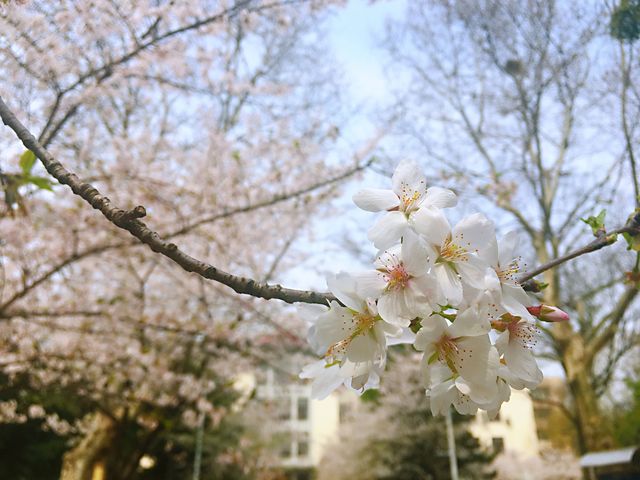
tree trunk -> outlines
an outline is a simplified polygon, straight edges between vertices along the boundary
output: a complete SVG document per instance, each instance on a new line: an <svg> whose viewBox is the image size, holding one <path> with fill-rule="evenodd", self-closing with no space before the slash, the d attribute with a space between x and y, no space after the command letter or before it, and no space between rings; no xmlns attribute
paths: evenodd
<svg viewBox="0 0 640 480"><path fill-rule="evenodd" d="M564 323L556 323L553 328L553 333L562 365L564 370L573 403L570 408L573 412L575 425L578 451L581 455L587 452L612 448L611 433L603 421L598 399L592 385L590 376L593 366L586 353L586 345L585 340L572 326L568 321ZM549 285L544 291L544 302L550 305L560 305L560 293L559 276L555 270L545 272L545 281Z"/></svg>
<svg viewBox="0 0 640 480"><path fill-rule="evenodd" d="M64 454L62 466L60 480L105 480L104 457L115 436L116 430L114 421L109 417L101 412L96 412L91 414L92 418L87 433L77 445L72 449Z"/></svg>

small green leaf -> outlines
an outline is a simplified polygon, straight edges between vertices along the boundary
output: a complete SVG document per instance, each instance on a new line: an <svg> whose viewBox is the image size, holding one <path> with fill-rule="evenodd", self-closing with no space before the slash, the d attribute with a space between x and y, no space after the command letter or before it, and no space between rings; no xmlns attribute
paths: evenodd
<svg viewBox="0 0 640 480"><path fill-rule="evenodd" d="M627 249L629 250L640 251L640 235L637 235L633 236L629 233L627 232L622 233L622 234L627 243Z"/></svg>
<svg viewBox="0 0 640 480"><path fill-rule="evenodd" d="M593 234L597 236L601 231L605 231L605 224L606 210L602 210L597 216L591 216L586 219L581 218L582 221L591 227Z"/></svg>
<svg viewBox="0 0 640 480"><path fill-rule="evenodd" d="M36 157L34 153L30 150L26 150L21 156L19 162L20 167L22 171L27 176L31 171L36 161Z"/></svg>
<svg viewBox="0 0 640 480"><path fill-rule="evenodd" d="M44 190L53 191L51 182L48 178L44 177L39 177L29 176L26 180L40 189Z"/></svg>

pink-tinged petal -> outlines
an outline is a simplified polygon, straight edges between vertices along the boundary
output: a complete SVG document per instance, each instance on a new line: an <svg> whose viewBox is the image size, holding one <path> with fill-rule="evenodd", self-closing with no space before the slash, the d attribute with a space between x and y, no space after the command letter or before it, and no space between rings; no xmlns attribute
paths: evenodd
<svg viewBox="0 0 640 480"><path fill-rule="evenodd" d="M426 179L417 163L413 161L404 160L399 163L392 177L392 182L393 190L400 198L407 190L416 191L423 195L426 191Z"/></svg>
<svg viewBox="0 0 640 480"><path fill-rule="evenodd" d="M360 272L353 274L357 287L357 293L364 298L378 298L383 292L388 282L384 279L384 274L378 271L372 270L370 271Z"/></svg>
<svg viewBox="0 0 640 480"><path fill-rule="evenodd" d="M462 284L457 274L449 265L437 263L434 268L435 275L443 295L451 306L456 306L461 303L463 296L463 289Z"/></svg>
<svg viewBox="0 0 640 480"><path fill-rule="evenodd" d="M485 216L479 213L477 213L462 219L452 230L452 243L473 252L487 248L490 242L495 240L495 229L493 223Z"/></svg>
<svg viewBox="0 0 640 480"><path fill-rule="evenodd" d="M382 319L391 324L402 327L409 326L411 318L407 318L406 311L406 306L404 302L404 294L400 289L395 291L390 291L382 295L378 300L378 312Z"/></svg>
<svg viewBox="0 0 640 480"><path fill-rule="evenodd" d="M408 222L403 212L396 211L394 212L390 212L385 215L376 222L373 227L369 230L368 235L369 239L373 242L375 247L381 250L385 249L398 242L408 227Z"/></svg>
<svg viewBox="0 0 640 480"><path fill-rule="evenodd" d="M491 329L491 323L485 318L479 318L476 308L469 308L458 314L455 320L448 330L451 337L475 336L488 334Z"/></svg>
<svg viewBox="0 0 640 480"><path fill-rule="evenodd" d="M371 188L361 190L353 196L354 203L360 208L364 210L373 212L389 210L399 206L400 202L399 198L392 190L382 189L369 189Z"/></svg>
<svg viewBox="0 0 640 480"><path fill-rule="evenodd" d="M450 225L443 212L438 209L426 208L422 208L411 216L412 225L415 231L419 234L430 244L440 247L448 237L451 231Z"/></svg>
<svg viewBox="0 0 640 480"><path fill-rule="evenodd" d="M406 270L411 276L418 276L425 275L429 267L429 259L426 247L418 236L412 231L408 229L403 237L403 241L401 249L402 255L402 260Z"/></svg>
<svg viewBox="0 0 640 480"><path fill-rule="evenodd" d="M439 187L429 187L427 190L423 204L425 207L442 208L454 207L457 203L457 197L453 191Z"/></svg>

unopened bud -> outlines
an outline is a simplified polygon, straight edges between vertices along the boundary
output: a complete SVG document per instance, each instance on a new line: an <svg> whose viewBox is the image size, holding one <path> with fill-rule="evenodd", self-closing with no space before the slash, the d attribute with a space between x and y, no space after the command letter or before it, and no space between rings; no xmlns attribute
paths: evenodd
<svg viewBox="0 0 640 480"><path fill-rule="evenodd" d="M561 322L569 320L569 315L565 312L557 307L544 305L537 306L527 307L527 311L542 321L553 322Z"/></svg>

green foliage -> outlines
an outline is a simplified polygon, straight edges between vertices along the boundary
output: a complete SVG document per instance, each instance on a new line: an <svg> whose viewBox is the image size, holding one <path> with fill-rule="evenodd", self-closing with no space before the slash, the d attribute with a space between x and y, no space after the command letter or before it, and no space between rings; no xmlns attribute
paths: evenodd
<svg viewBox="0 0 640 480"><path fill-rule="evenodd" d="M640 38L640 0L622 0L611 16L610 25L610 32L611 36L619 40L631 43Z"/></svg>
<svg viewBox="0 0 640 480"><path fill-rule="evenodd" d="M23 423L0 423L0 478L19 480L58 480L63 454L68 448L69 436L61 436L45 428L43 418L29 419ZM56 414L61 418L71 422L76 418L81 418L88 410L88 405L69 396L67 392L60 388L36 388L27 376L19 376L10 381L3 374L0 378L0 402L14 399L18 401L17 413L27 415L29 406L34 405L41 405L48 414Z"/></svg>
<svg viewBox="0 0 640 480"><path fill-rule="evenodd" d="M26 150L21 156L19 162L20 167L24 175L29 175L36 161L36 157L34 153L30 150Z"/></svg>
<svg viewBox="0 0 640 480"><path fill-rule="evenodd" d="M591 227L592 231L595 236L598 236L600 232L605 232L605 224L606 210L602 210L597 216L591 216L586 219L581 218L581 222L582 221Z"/></svg>
<svg viewBox="0 0 640 480"><path fill-rule="evenodd" d="M616 440L620 446L627 446L640 445L640 378L633 379L627 378L625 382L630 392L629 401L617 406L615 412L613 422L613 432Z"/></svg>

